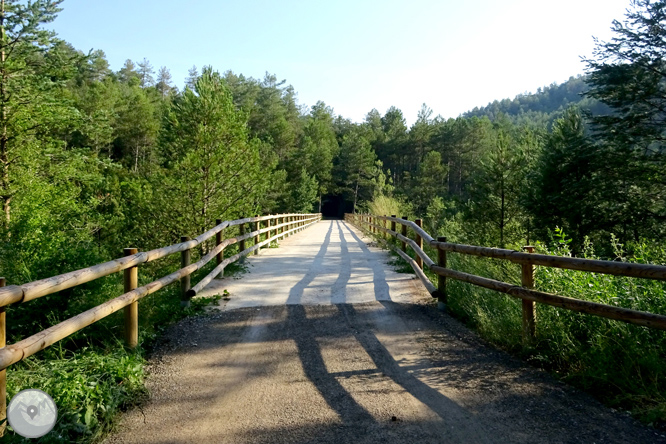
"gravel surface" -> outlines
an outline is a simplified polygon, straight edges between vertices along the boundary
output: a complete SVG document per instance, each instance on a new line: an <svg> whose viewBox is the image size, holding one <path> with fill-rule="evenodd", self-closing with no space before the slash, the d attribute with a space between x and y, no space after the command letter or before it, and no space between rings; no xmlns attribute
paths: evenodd
<svg viewBox="0 0 666 444"><path fill-rule="evenodd" d="M320 277L311 268L326 266L325 253L318 257L311 247L310 266L300 270L281 305L225 309L200 317L189 318L169 329L156 347L147 370L151 399L144 407L127 412L107 443L548 443L666 443L666 437L637 423L626 414L613 411L586 395L488 345L449 316L437 311L422 291L414 291L410 303L372 297L368 302L331 303L331 290L316 292L324 297L322 303L298 303ZM356 263L371 281L371 288L385 288L371 264L363 266L360 257L348 261L350 272L345 272L344 257L339 259L341 270L330 288L345 288L355 277ZM293 237L316 235L318 227L334 226L326 251L341 250L341 242L332 237L337 226L346 239L349 252L356 248L348 238L358 237L357 244L368 240L340 222L324 222ZM357 247L381 262L382 256L366 244ZM386 277L394 273L384 266Z"/></svg>

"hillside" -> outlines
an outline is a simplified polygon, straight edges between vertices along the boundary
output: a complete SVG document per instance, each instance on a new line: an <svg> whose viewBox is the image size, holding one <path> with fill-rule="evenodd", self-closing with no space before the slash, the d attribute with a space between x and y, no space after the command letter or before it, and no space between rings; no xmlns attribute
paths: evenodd
<svg viewBox="0 0 666 444"><path fill-rule="evenodd" d="M609 108L595 99L582 96L589 88L586 82L586 76L571 77L565 82L559 85L555 83L538 89L536 93L519 94L513 99L496 100L481 108L476 107L472 110L464 113L462 117L481 117L486 116L493 121L500 112L506 114L513 123L520 124L524 123L550 127L553 121L562 115L563 111L571 105L577 105L583 110L595 114L604 114L610 112Z"/></svg>

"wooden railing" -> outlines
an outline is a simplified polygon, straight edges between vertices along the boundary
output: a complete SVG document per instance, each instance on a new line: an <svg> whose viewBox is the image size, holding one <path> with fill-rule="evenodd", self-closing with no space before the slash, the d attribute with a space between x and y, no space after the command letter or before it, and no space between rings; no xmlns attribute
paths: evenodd
<svg viewBox="0 0 666 444"><path fill-rule="evenodd" d="M87 326L124 308L125 339L130 349L138 345L138 300L180 279L181 286L181 304L185 305L229 264L251 253L258 254L261 247L300 231L321 220L321 214L280 214L265 216L258 216L232 221L218 220L215 227L193 239L182 237L180 243L140 253L136 248L126 248L122 258L52 277L20 285L5 285L5 278L0 279L0 422L6 419L6 367L28 357ZM124 270L124 294L11 345L6 345L6 319L5 306L12 304L23 303L94 280ZM181 253L181 269L138 288L138 265L150 262L177 253ZM190 287L190 275L204 266L215 257L218 265L194 287ZM216 245L195 263L190 263L190 253L192 249L214 237ZM223 240L223 230L238 225L240 234L235 237ZM224 259L224 248L239 242L239 253ZM254 245L246 249L246 241L254 239ZM0 437L6 425L0 424ZM262 242L260 235L268 233ZM250 227L250 231L246 232L246 225Z"/></svg>
<svg viewBox="0 0 666 444"><path fill-rule="evenodd" d="M665 281L666 277L666 266L620 262L534 254L531 246L523 247L527 252L450 243L443 237L433 238L423 230L421 220L410 221L405 218L390 217L365 214L346 214L344 219L365 231L382 239L387 234L401 241L401 248L387 244L412 266L417 275L433 297L438 298L438 307L445 309L447 300L446 279L451 278L507 294L522 300L523 340L528 344L535 338L536 324L535 302L657 329L666 330L666 316L662 315L572 298L534 290L534 265ZM508 260L521 265L521 287L511 284L447 268L447 252ZM436 264L423 250L423 241L439 253ZM423 271L424 266L438 277L438 286L433 285ZM405 251L408 244L414 252L417 258L413 259ZM414 239L410 239L407 235L408 228L414 232ZM396 224L401 225L401 233L396 232Z"/></svg>

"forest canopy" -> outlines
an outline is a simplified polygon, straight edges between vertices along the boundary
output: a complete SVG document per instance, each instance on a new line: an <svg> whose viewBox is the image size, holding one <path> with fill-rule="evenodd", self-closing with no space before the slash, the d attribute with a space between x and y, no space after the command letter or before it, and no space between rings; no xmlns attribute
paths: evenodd
<svg viewBox="0 0 666 444"><path fill-rule="evenodd" d="M400 109L370 110L363 122L351 122L321 101L309 108L296 102L296 89L269 73L261 80L208 66L190 69L184 89L173 85L168 67L155 68L148 60L128 61L117 71L111 70L102 49L84 54L43 27L58 14L60 1L40 0L27 5L17 1L6 1L0 68L0 191L3 237L2 270L14 282L35 279L116 256L122 247L131 244L149 248L174 242L179 236L199 233L219 218L233 218L248 214L322 210L339 218L343 211L359 211L383 196L401 203L401 211L426 218L435 230L457 220L464 240L492 245L516 245L546 238L550 229L563 228L579 247L587 235L603 241L613 232L623 242L648 238L663 241L665 211L661 100L663 84L663 2L636 1L626 23L615 22L616 37L610 42L598 42L595 54L587 60L588 73L509 100L498 101L450 120L435 116L425 104L409 128Z"/></svg>

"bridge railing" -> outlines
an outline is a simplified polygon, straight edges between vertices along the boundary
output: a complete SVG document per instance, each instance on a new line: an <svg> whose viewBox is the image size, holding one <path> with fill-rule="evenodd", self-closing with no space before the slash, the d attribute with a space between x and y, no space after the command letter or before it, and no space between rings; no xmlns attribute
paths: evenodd
<svg viewBox="0 0 666 444"><path fill-rule="evenodd" d="M321 214L279 214L253 217L230 221L217 220L216 226L193 239L183 236L180 243L144 252L138 252L137 248L124 248L124 257L82 269L20 285L6 285L5 278L0 279L0 437L4 429L2 422L6 417L6 368L48 347L58 341L124 308L125 339L130 349L138 346L138 301L143 298L176 281L181 283L181 305L189 305L189 299L194 296L229 264L252 253L257 254L262 247L307 228L321 219ZM124 294L57 324L11 345L6 345L6 306L26 302L92 281L120 271L124 272ZM176 253L181 253L181 269L138 288L138 265L154 261ZM215 257L218 265L196 285L190 287L190 275L210 262ZM209 240L215 236L215 245L195 263L190 263L191 250ZM240 235L224 240L222 235L225 229L238 225ZM224 260L224 248L240 243L238 253ZM253 239L254 244L246 249L246 242ZM266 232L266 239L262 241L260 236Z"/></svg>
<svg viewBox="0 0 666 444"><path fill-rule="evenodd" d="M523 339L527 344L535 338L536 317L535 302L657 329L666 330L666 316L662 315L588 301L534 290L534 265L656 280L666 280L666 266L620 262L536 254L531 246L524 247L525 252L513 250L449 243L444 236L435 239L422 229L422 220L411 221L402 218L364 214L346 214L344 219L369 233L381 237L387 234L401 241L401 249L390 244L388 245L412 266L417 275L433 297L437 297L440 308L445 308L447 300L446 279L451 278L496 291L504 293L522 300ZM511 284L447 268L447 252L507 260L521 265L521 286ZM423 241L438 252L437 262L433 261L423 250ZM423 271L424 266L438 277L438 286L433 285ZM414 251L416 258L412 259L407 253L407 244ZM408 228L414 233L414 240L407 236ZM396 229L397 224L401 226L400 233Z"/></svg>

